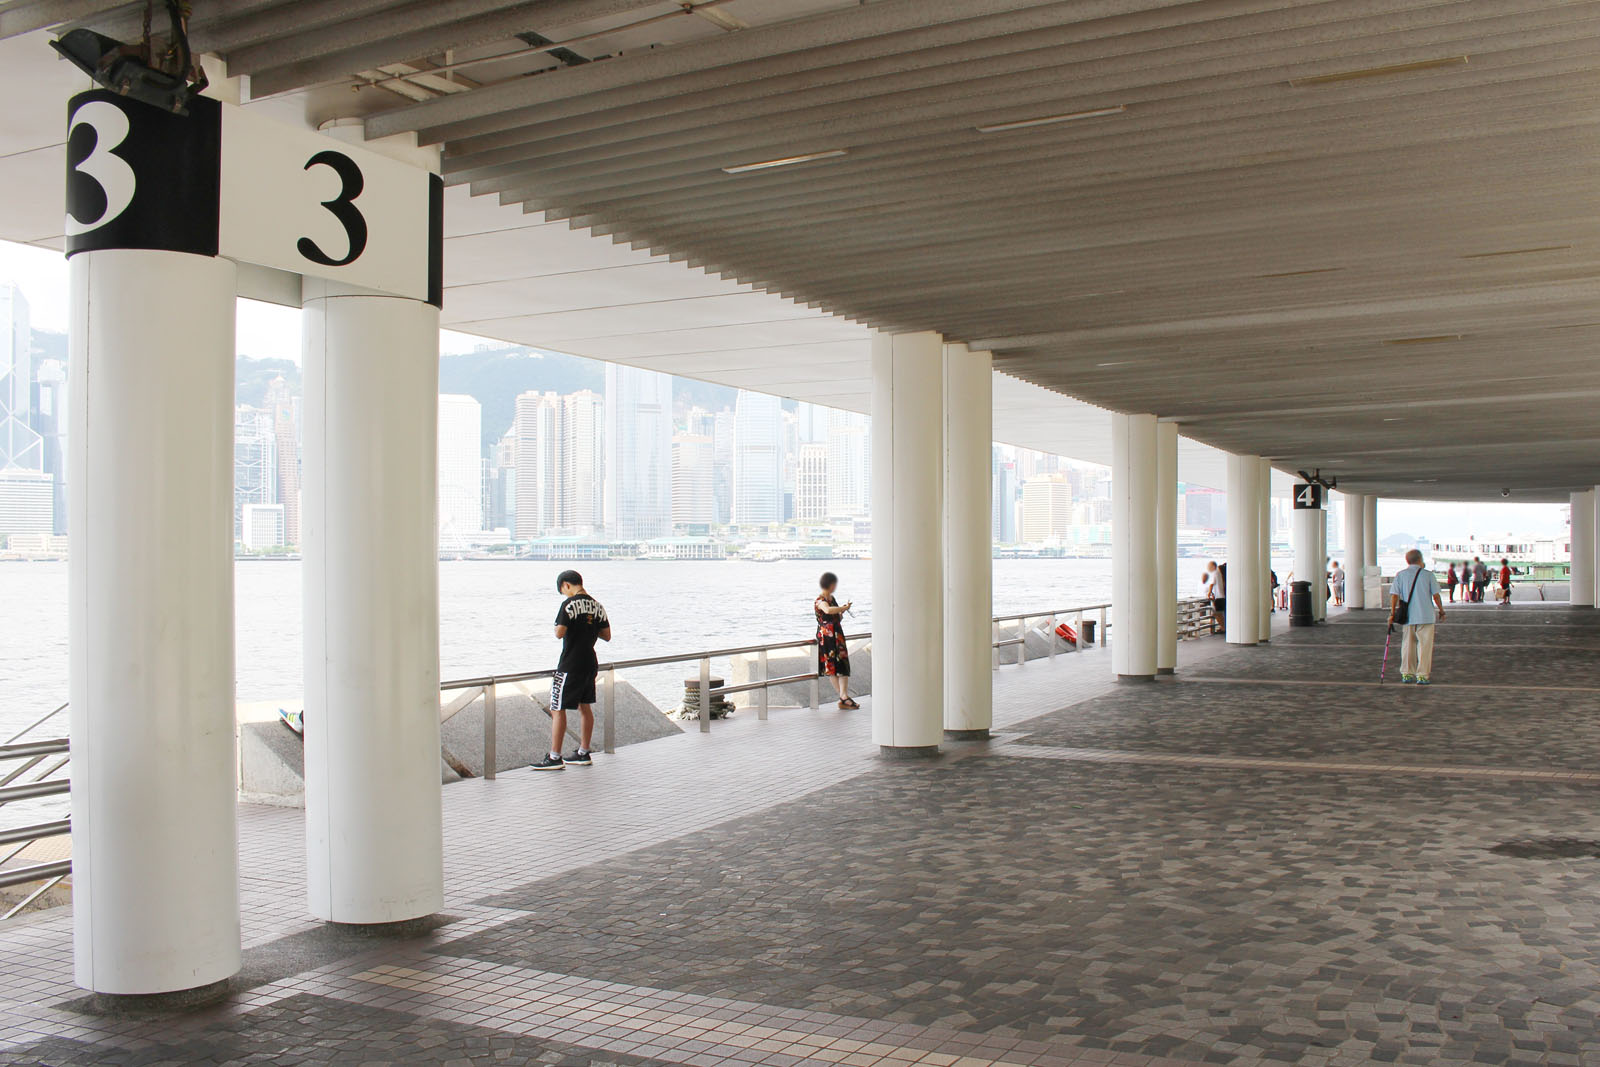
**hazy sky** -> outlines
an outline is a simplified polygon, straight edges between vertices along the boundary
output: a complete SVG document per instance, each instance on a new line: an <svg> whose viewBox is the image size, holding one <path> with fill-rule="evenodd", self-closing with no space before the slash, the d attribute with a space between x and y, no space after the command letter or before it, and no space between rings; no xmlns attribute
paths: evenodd
<svg viewBox="0 0 1600 1067"><path fill-rule="evenodd" d="M1457 504L1384 500L1379 507L1379 537L1400 533L1428 536L1437 540L1461 540L1472 534L1484 539L1506 535L1562 536L1566 531L1567 509L1564 505L1469 503ZM0 241L0 282L18 280L30 304L34 327L61 332L66 330L68 290L66 262L59 253ZM240 300L237 321L240 353L258 358L283 358L300 362L299 310ZM481 339L450 331L441 332L441 349L447 353L470 351Z"/></svg>

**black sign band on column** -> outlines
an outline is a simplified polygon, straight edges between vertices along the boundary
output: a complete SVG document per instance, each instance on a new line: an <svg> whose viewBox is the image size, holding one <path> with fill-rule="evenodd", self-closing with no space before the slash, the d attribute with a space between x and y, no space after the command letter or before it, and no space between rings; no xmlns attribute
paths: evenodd
<svg viewBox="0 0 1600 1067"><path fill-rule="evenodd" d="M1293 495L1293 506L1295 510L1322 510L1324 502L1324 488L1321 484L1313 482L1295 483Z"/></svg>
<svg viewBox="0 0 1600 1067"><path fill-rule="evenodd" d="M211 256L219 255L221 104L206 97L192 101L189 116L177 115L101 89L75 95L69 102L66 189L66 254L103 249L155 249Z"/></svg>

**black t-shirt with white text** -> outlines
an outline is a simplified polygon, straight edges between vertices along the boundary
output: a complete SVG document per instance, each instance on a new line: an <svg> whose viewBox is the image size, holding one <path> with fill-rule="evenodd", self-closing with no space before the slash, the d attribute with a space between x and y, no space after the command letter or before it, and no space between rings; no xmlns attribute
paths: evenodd
<svg viewBox="0 0 1600 1067"><path fill-rule="evenodd" d="M557 670L566 673L595 672L599 666L594 646L601 632L609 626L609 620L603 607L588 593L580 593L565 600L558 611L555 624L566 628Z"/></svg>

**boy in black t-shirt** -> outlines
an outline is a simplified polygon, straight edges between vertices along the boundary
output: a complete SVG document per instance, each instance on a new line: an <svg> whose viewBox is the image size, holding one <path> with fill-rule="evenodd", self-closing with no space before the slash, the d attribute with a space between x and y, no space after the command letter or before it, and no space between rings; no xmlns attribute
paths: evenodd
<svg viewBox="0 0 1600 1067"><path fill-rule="evenodd" d="M562 770L568 764L587 766L592 764L590 748L594 723L592 705L595 699L598 667L595 645L597 640L611 641L611 627L604 608L584 589L582 576L575 569L561 572L557 580L558 591L566 598L558 611L555 622L555 636L564 643L553 680L551 698L552 742L546 757L531 766L535 771ZM581 740L576 750L563 758L560 752L567 725L567 713L570 709L580 712Z"/></svg>

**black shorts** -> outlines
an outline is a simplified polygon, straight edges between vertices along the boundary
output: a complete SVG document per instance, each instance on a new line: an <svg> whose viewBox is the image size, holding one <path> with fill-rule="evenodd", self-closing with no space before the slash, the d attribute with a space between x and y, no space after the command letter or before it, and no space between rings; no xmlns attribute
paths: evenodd
<svg viewBox="0 0 1600 1067"><path fill-rule="evenodd" d="M577 710L580 705L591 705L596 701L597 671L576 671L566 672L558 671L553 675L550 707L554 710Z"/></svg>

